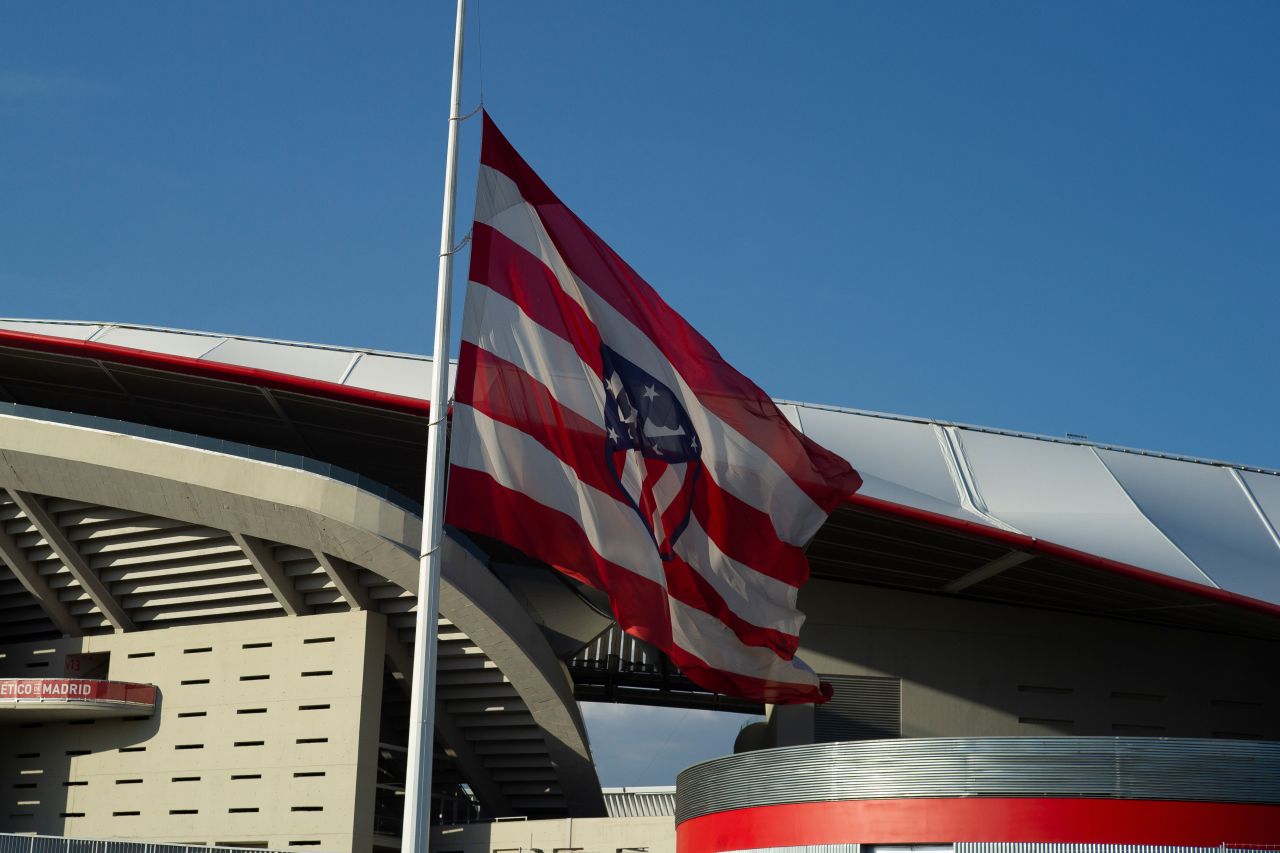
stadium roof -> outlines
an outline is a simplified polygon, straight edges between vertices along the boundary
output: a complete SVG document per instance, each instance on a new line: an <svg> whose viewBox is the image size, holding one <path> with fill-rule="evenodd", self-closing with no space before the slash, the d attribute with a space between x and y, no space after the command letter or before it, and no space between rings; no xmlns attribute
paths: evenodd
<svg viewBox="0 0 1280 853"><path fill-rule="evenodd" d="M1267 637L1280 637L1280 473L1257 468L992 429L802 403L779 402L784 413L805 433L847 458L863 476L864 486L821 530L809 549L814 574L862 583ZM144 422L295 452L342 466L411 496L420 493L423 426L431 360L416 356L120 324L0 320L0 399Z"/></svg>

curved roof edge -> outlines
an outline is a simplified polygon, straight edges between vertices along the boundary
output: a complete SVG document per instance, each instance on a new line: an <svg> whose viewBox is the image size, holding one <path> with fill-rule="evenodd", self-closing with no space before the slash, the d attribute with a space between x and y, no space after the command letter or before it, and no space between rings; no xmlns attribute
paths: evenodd
<svg viewBox="0 0 1280 853"><path fill-rule="evenodd" d="M1023 551L1054 556L1274 616L1280 614L1280 473L1266 469L920 418L780 401L780 409L807 435L848 459L863 476L864 485L851 504L918 523L969 533ZM127 325L0 319L0 345L129 364L275 388L425 416L427 407L419 392L430 384L430 358Z"/></svg>

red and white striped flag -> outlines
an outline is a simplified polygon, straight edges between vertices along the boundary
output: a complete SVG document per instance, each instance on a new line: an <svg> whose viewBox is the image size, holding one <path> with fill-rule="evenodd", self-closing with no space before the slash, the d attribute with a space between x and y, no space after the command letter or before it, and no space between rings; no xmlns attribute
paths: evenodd
<svg viewBox="0 0 1280 853"><path fill-rule="evenodd" d="M447 522L459 528L498 539L607 594L622 628L667 653L689 678L708 689L770 703L826 701L830 689L794 656L804 616L795 608L798 588L809 576L803 548L835 506L862 482L846 461L799 434L761 390L723 361L718 352L552 193L485 115L463 337L455 394Z"/></svg>

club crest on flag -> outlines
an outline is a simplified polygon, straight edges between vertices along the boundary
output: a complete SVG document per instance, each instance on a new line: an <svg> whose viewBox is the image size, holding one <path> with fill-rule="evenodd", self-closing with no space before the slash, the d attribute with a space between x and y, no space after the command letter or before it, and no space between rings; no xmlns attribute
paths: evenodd
<svg viewBox="0 0 1280 853"><path fill-rule="evenodd" d="M674 392L662 382L603 344L601 348L605 397L606 454L610 469L648 530L663 560L671 559L675 542L687 527L692 509L694 489L701 470L701 444L687 412Z"/></svg>

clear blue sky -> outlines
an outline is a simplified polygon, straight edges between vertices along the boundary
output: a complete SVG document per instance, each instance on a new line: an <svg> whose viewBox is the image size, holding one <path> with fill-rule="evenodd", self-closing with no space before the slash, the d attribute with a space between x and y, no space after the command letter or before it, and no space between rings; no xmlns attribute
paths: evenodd
<svg viewBox="0 0 1280 853"><path fill-rule="evenodd" d="M1276 320L1280 297L1280 5L1271 2L1195 3L543 3L483 0L468 32L467 108L481 94L498 123L559 194L747 374L776 396L1012 428L1279 467ZM452 29L451 3L181 3L77 4L13 2L0 11L0 315L122 321L420 352L430 351ZM479 128L465 126L460 206L469 211Z"/></svg>

